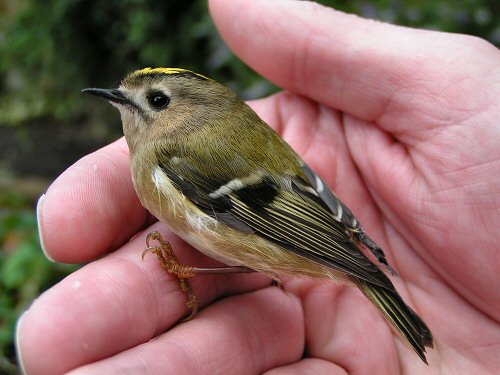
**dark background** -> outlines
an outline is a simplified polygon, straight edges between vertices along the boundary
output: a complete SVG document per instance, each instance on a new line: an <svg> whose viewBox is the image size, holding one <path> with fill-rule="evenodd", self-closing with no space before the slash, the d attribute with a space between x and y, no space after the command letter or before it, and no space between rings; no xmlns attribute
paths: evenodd
<svg viewBox="0 0 500 375"><path fill-rule="evenodd" d="M247 100L268 95L279 90L249 69L230 52L218 35L211 21L205 0L186 1L120 0L107 1L87 0L0 0L0 373L17 374L13 341L15 321L37 295L76 267L48 262L41 253L38 241L34 208L38 196L44 192L50 182L76 160L121 136L121 125L116 111L96 100L91 100L79 92L84 87L113 87L128 72L147 66L183 67L196 71L227 84ZM343 11L402 25L476 35L500 46L500 3L496 0L471 0L458 2L449 0L421 0L325 1L319 2Z"/></svg>

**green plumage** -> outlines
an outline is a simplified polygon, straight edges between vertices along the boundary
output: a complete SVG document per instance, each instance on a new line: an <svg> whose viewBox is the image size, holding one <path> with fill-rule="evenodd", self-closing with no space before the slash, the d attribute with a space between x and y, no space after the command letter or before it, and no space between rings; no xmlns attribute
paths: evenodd
<svg viewBox="0 0 500 375"><path fill-rule="evenodd" d="M157 68L138 71L125 78L119 90L92 89L94 94L105 97L116 104L121 111L125 134L131 153L134 183L142 203L173 227L188 228L194 211L218 224L214 228L230 227L246 238L250 235L257 236L274 251L291 253L316 264L346 276L373 302L425 362L425 347L432 347L432 336L430 330L411 308L406 305L387 276L359 249L362 245L374 254L379 262L391 270L380 247L368 237L355 217L326 184L291 148L240 99L229 89L207 78L185 70ZM188 200L192 207L183 202L180 206L190 214L179 214L172 206L167 216L159 206L174 203L173 199ZM155 108L148 98L152 95L164 95L168 104L165 108ZM202 248L204 239L201 233L183 233ZM164 175L177 192L173 194L159 186ZM314 275L298 267L292 271L294 275ZM174 226L168 219L187 222ZM252 251L247 244L236 251ZM162 193L170 199L162 203ZM271 250L263 259L271 259ZM158 198L151 190L158 189Z"/></svg>

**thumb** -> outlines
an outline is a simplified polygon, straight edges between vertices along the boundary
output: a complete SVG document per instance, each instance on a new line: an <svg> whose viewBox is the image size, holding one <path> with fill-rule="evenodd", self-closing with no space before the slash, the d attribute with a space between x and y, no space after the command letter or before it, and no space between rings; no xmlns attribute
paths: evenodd
<svg viewBox="0 0 500 375"><path fill-rule="evenodd" d="M415 112L415 107L429 101L434 104L439 100L439 105L430 106L435 112L439 106L439 115L446 118L446 107L454 104L449 98L457 95L456 90L447 91L454 82L462 82L471 76L470 68L479 64L493 69L499 53L492 45L474 37L413 29L365 19L328 8L312 2L281 0L233 0L229 2L222 0L211 0L209 4L212 16L220 33L232 50L256 71L282 87L366 121L376 122L387 131L394 131L390 127L394 121L380 121L388 113ZM442 93L446 94L443 98L435 96ZM430 109L426 107L416 109L422 111Z"/></svg>

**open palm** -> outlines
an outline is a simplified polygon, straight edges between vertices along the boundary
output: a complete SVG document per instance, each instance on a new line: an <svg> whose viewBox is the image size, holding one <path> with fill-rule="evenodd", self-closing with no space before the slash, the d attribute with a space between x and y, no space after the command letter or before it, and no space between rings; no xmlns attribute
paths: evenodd
<svg viewBox="0 0 500 375"><path fill-rule="evenodd" d="M52 185L38 207L45 251L57 261L82 262L111 253L87 265L41 296L24 316L17 334L23 364L28 373L61 373L75 368L75 373L112 373L126 370L139 373L335 373L377 374L442 372L485 373L500 368L500 291L498 287L500 224L500 53L486 42L469 37L405 29L361 19L303 2L214 0L210 4L214 20L230 46L252 67L289 91L252 103L257 112L290 143L348 204L370 234L385 250L401 277L392 279L400 293L428 324L435 336L435 349L428 352L430 366L426 366L391 330L375 308L355 288L303 279L289 279L282 288L272 287L269 280L259 275L201 276L191 280L204 308L193 321L175 325L186 314L184 297L175 279L163 271L152 257L140 262L146 234L159 227L185 264L215 265L151 219L138 202L130 180L127 149L123 139L77 162Z"/></svg>

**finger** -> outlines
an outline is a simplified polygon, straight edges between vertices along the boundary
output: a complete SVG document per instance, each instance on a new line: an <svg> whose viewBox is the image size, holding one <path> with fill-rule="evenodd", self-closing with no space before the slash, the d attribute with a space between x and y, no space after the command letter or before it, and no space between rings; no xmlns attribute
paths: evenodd
<svg viewBox="0 0 500 375"><path fill-rule="evenodd" d="M495 58L499 53L493 46L474 38L435 32L418 30L391 25L350 15L310 2L277 0L271 2L264 0L247 1L239 0L228 2L221 0L213 0L209 2L211 13L218 30L231 48L254 69L280 86L368 121L374 121L394 111L411 111L417 103L439 103L441 119L447 118L445 109L453 105L453 99L460 91L461 83L470 79L470 66L485 65L495 69Z"/></svg>
<svg viewBox="0 0 500 375"><path fill-rule="evenodd" d="M150 256L141 261L141 254L146 246L144 232L118 250L82 268L39 297L24 315L18 327L17 337L20 361L27 373L43 373L58 374L82 365L93 362L146 342L175 324L188 313L186 306L186 295L180 290L178 280L162 269L156 258ZM200 301L200 308L221 296L251 290L270 284L269 279L257 274L219 275L195 277L189 282ZM215 266L217 262L204 257L171 233L164 231L164 238L170 241L181 262L203 266ZM160 229L161 224L156 223L150 230Z"/></svg>
<svg viewBox="0 0 500 375"><path fill-rule="evenodd" d="M147 211L141 206L133 188L130 172L128 149L123 138L83 158L67 169L50 187L38 205L38 214L41 243L48 257L61 262L72 263L86 262L118 247L144 226L148 217Z"/></svg>
<svg viewBox="0 0 500 375"><path fill-rule="evenodd" d="M322 359L312 358L305 358L295 363L290 364L273 369L264 373L264 375L301 375L299 374L307 375L311 374L322 375L347 375L348 372L338 365L334 363Z"/></svg>
<svg viewBox="0 0 500 375"><path fill-rule="evenodd" d="M304 342L302 312L300 304L296 298L291 298L280 289L272 287L220 301L204 310L196 319L176 327L156 339L112 357L76 370L72 374L122 373L175 374L256 374L277 366L296 361L302 356Z"/></svg>

